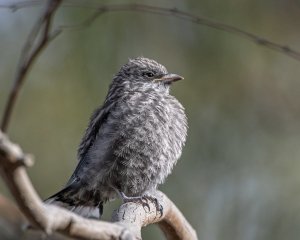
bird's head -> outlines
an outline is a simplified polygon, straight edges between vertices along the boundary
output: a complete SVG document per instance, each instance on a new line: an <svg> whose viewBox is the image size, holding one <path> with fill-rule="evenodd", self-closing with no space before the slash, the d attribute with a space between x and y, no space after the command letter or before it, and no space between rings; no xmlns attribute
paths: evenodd
<svg viewBox="0 0 300 240"><path fill-rule="evenodd" d="M143 57L139 57L134 59L130 59L129 62L122 66L120 70L114 79L112 84L122 85L128 87L132 89L139 89L144 90L151 88L169 92L169 88L172 83L184 78L176 74L168 73L167 69L162 65L153 60Z"/></svg>

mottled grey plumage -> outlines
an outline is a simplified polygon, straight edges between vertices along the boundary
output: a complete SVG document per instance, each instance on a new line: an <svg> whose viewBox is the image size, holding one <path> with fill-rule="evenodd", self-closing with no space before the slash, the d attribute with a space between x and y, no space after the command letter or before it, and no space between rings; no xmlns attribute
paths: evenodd
<svg viewBox="0 0 300 240"><path fill-rule="evenodd" d="M118 192L130 197L137 197L149 194L156 189L159 184L163 183L165 179L170 173L174 165L180 156L186 139L187 129L186 115L183 108L176 98L169 94L169 89L172 82L182 79L180 76L168 73L165 67L153 60L141 57L131 60L125 64L115 76L110 86L108 94L103 105L94 112L78 149L78 165L66 186L63 190L49 198L46 202L66 207L84 216L97 216L98 211L92 211L99 206L102 213L102 204L118 196Z"/></svg>

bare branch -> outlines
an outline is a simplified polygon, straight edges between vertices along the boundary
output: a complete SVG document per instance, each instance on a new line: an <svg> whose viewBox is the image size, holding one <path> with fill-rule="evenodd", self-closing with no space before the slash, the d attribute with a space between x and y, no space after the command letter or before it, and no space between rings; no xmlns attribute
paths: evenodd
<svg viewBox="0 0 300 240"><path fill-rule="evenodd" d="M300 52L294 50L287 46L276 43L249 32L243 30L239 28L203 17L198 16L175 8L168 8L158 7L150 5L140 4L118 4L112 5L106 4L108 5L101 5L97 7L97 10L88 17L81 23L76 26L83 27L90 25L99 16L104 13L113 12L125 11L142 12L161 15L174 17L190 22L201 25L206 26L242 37L255 43L266 47L289 56L299 61L300 61ZM66 4L63 6L76 7L83 7L79 4L76 5L72 4ZM72 26L61 26L61 28L75 28L76 24ZM88 7L86 5L83 6Z"/></svg>
<svg viewBox="0 0 300 240"><path fill-rule="evenodd" d="M149 202L149 208L136 203L128 203L121 205L119 209L115 211L112 218L115 223L86 219L64 209L55 206L43 204L32 185L26 171L24 162L28 161L28 155L24 154L20 147L14 144L0 131L0 168L10 190L17 202L20 209L34 227L42 230L48 234L56 231L71 237L82 239L141 239L141 228L150 224L158 222L166 235L168 239L173 239L192 240L197 239L196 233L173 203L163 193L159 192L158 200L164 209L162 217L156 210L154 203Z"/></svg>
<svg viewBox="0 0 300 240"><path fill-rule="evenodd" d="M44 1L38 0L25 0L27 1L13 2L15 3L4 4L0 4L0 8L7 9L8 9L14 12L18 10L23 8L36 6L40 6Z"/></svg>
<svg viewBox="0 0 300 240"><path fill-rule="evenodd" d="M12 112L14 106L19 92L29 69L40 52L57 36L64 30L73 30L87 27L91 24L101 15L105 13L126 11L135 12L143 12L160 15L173 17L197 24L209 27L236 35L251 41L257 44L281 53L300 61L300 52L297 51L285 45L282 45L256 35L233 26L219 22L183 11L176 8L165 8L142 4L108 4L100 5L81 2L69 1L65 1L61 6L68 7L89 8L96 9L93 13L81 22L82 23L66 26L62 25L58 27L51 33L49 33L53 16L58 7L62 2L62 0L48 0L46 8L32 30L23 49L13 87L12 88L6 105L1 124L2 131L6 132ZM15 11L22 8L33 6L37 6L45 1L23 1L6 4L1 4L0 8L6 8ZM39 33L41 33L42 37L38 43L34 45Z"/></svg>
<svg viewBox="0 0 300 240"><path fill-rule="evenodd" d="M267 39L233 26L209 19L205 17L195 15L188 12L183 11L176 8L166 8L143 4L102 4L104 5L86 3L82 2L66 1L61 5L64 7L70 7L87 8L96 9L96 11L79 24L68 26L61 26L60 29L74 29L80 27L84 27L89 25L99 16L104 13L113 12L125 11L144 12L161 15L169 16L182 19L182 20L210 27L219 30L230 33L247 39L257 44L271 49L284 54L297 60L300 61L300 52L293 49L288 46L276 43ZM27 7L39 5L39 1L22 1L11 4L4 4L0 5L0 8L6 8L16 10Z"/></svg>
<svg viewBox="0 0 300 240"><path fill-rule="evenodd" d="M174 204L166 195L159 191L156 196L159 202L163 207L163 215L161 216L153 202L149 202L149 206L142 206L138 204L134 203L127 203L122 205L114 212L112 220L119 223L124 226L128 229L136 236L140 236L141 232L141 228L153 223L158 223L160 227L164 232L166 237L171 240L190 239L190 240L197 239L197 236L195 231L187 221L182 214Z"/></svg>
<svg viewBox="0 0 300 240"><path fill-rule="evenodd" d="M12 111L19 93L28 71L39 54L47 45L50 41L54 39L49 33L53 16L58 7L63 0L49 0L46 5L44 10L41 16L36 23L33 28L23 48L13 86L10 92L5 108L1 124L1 128L4 133L7 130ZM41 37L39 41L35 44L34 44L39 35L41 32ZM34 0L32 3L36 3Z"/></svg>

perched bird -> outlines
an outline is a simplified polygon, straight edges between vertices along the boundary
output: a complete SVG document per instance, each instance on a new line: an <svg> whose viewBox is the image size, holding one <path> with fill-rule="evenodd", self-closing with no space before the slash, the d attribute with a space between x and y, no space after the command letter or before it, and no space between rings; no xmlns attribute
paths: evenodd
<svg viewBox="0 0 300 240"><path fill-rule="evenodd" d="M151 194L155 191L158 185L164 182L182 153L182 149L185 143L187 132L187 121L183 106L179 103L177 99L169 93L170 85L176 81L183 79L180 75L170 74L164 66L151 59L140 57L131 60L123 66L114 77L103 105L93 113L78 150L78 158L79 162L73 174L64 189L47 199L46 203L55 204L69 209L85 217L100 217L103 210L103 203L119 196L124 202L139 200L145 197L151 198Z"/></svg>

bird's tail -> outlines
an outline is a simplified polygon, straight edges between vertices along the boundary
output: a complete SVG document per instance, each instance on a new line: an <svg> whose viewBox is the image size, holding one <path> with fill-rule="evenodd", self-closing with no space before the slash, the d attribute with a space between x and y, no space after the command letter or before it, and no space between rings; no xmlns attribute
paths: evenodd
<svg viewBox="0 0 300 240"><path fill-rule="evenodd" d="M50 204L65 208L83 217L100 219L99 218L101 217L103 211L103 207L102 202L98 203L100 204L96 206L94 205L86 204L82 201L76 200L75 196L79 194L79 189L70 185L48 198L44 201L46 204Z"/></svg>

